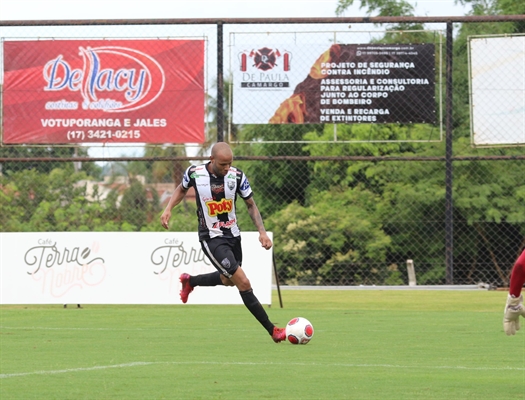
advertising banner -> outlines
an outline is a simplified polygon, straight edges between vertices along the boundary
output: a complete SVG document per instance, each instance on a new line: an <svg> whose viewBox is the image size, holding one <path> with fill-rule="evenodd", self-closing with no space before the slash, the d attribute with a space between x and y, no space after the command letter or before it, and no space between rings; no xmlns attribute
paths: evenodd
<svg viewBox="0 0 525 400"><path fill-rule="evenodd" d="M271 45L267 43L246 48L246 45L234 47L234 67L233 123L249 123L292 124L315 123L436 123L435 76L435 44L334 44L328 48L324 45Z"/></svg>
<svg viewBox="0 0 525 400"><path fill-rule="evenodd" d="M179 277L181 273L197 274L215 272L214 268L201 250L197 232L42 232L38 233L0 233L0 304L182 304L179 295L181 287ZM242 237L243 253L242 266L251 282L254 292L262 304L271 304L272 264L272 252L261 247L257 232L244 232ZM236 287L217 286L213 287L197 287L190 296L187 304L244 304Z"/></svg>
<svg viewBox="0 0 525 400"><path fill-rule="evenodd" d="M502 37L493 36L489 37L471 37L469 43L470 51L471 115L471 130L472 140L475 145L485 146L500 145L525 145L525 36L515 35L506 35Z"/></svg>
<svg viewBox="0 0 525 400"><path fill-rule="evenodd" d="M3 134L3 144L123 143L202 143L204 139L204 110L205 106L204 79L204 40L162 40L158 39L114 40L75 40L4 41Z"/></svg>

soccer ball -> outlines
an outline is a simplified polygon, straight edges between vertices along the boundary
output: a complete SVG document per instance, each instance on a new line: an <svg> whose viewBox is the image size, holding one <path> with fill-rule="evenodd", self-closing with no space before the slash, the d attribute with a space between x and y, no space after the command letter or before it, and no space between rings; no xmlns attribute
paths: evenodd
<svg viewBox="0 0 525 400"><path fill-rule="evenodd" d="M289 321L286 327L286 337L290 343L295 344L307 344L311 339L313 337L314 331L313 325L306 319L302 317L296 317Z"/></svg>

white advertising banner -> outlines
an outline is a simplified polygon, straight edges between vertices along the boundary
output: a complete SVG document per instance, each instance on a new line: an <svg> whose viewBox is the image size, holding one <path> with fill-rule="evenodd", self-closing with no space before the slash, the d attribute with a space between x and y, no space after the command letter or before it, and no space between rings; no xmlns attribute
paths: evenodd
<svg viewBox="0 0 525 400"><path fill-rule="evenodd" d="M196 232L33 232L29 233L0 233L0 304L182 304L179 295L181 287L179 277L181 273L198 274L216 271L202 251ZM251 282L254 292L262 304L271 304L272 250L266 250L260 246L257 232L244 232L242 236L243 254L242 266ZM189 297L188 304L243 304L236 287L217 286L213 287L197 287Z"/></svg>
<svg viewBox="0 0 525 400"><path fill-rule="evenodd" d="M474 37L470 41L471 107L471 130L472 142L476 145L525 145L525 36L510 35L502 37Z"/></svg>

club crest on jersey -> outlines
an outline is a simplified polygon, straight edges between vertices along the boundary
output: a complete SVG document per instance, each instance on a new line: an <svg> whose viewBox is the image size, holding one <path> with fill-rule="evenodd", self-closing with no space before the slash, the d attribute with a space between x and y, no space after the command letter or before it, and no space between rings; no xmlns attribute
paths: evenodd
<svg viewBox="0 0 525 400"><path fill-rule="evenodd" d="M235 187L235 181L229 181L228 180L227 185L230 190L233 190Z"/></svg>
<svg viewBox="0 0 525 400"><path fill-rule="evenodd" d="M233 201L230 199L223 199L219 202L215 201L210 201L206 202L206 205L208 209L208 212L209 216L217 216L218 214L227 213L231 212L233 208Z"/></svg>

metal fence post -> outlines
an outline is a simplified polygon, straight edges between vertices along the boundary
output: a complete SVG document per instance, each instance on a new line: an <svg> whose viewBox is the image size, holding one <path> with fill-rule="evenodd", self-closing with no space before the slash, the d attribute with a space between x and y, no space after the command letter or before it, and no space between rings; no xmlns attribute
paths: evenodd
<svg viewBox="0 0 525 400"><path fill-rule="evenodd" d="M224 57L223 50L223 24L220 20L217 23L217 142L221 142L224 141L224 96L223 63Z"/></svg>
<svg viewBox="0 0 525 400"><path fill-rule="evenodd" d="M453 164L452 166L453 148L452 125L453 119L452 115L453 105L453 80L452 76L453 72L453 25L451 21L447 21L446 38L447 36L446 47L447 54L446 61L446 144L445 165L446 169L445 182L446 187L445 206L445 242L446 276L446 283L450 285L453 284L453 199L452 195L453 181Z"/></svg>

